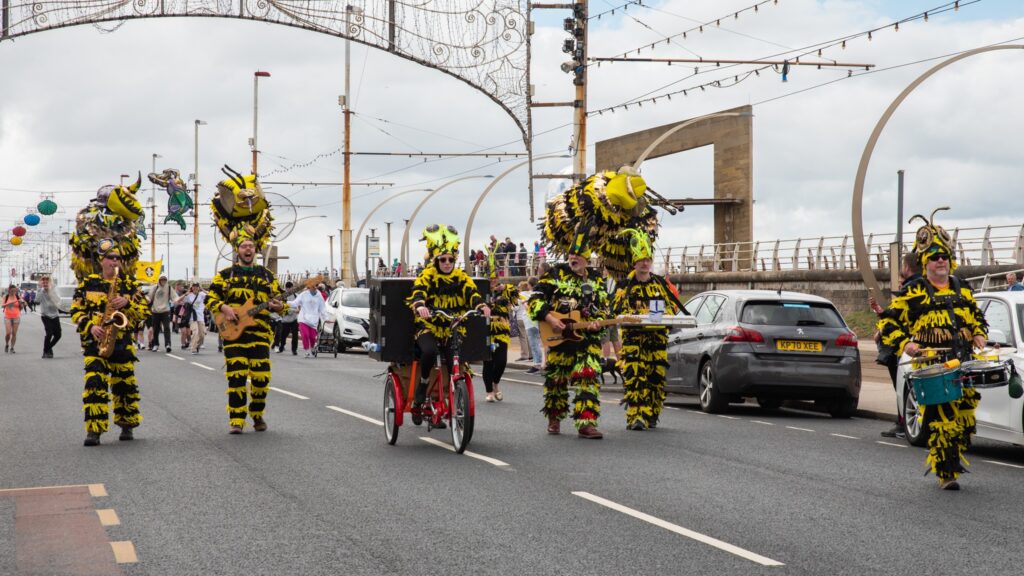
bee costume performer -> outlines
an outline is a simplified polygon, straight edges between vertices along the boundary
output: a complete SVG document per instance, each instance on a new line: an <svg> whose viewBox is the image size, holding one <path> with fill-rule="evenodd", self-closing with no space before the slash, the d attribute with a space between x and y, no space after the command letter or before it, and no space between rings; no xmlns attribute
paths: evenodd
<svg viewBox="0 0 1024 576"><path fill-rule="evenodd" d="M264 416L271 375L270 348L274 336L270 326L270 311L286 313L287 305L272 299L280 292L277 280L269 269L255 263L255 255L267 247L273 228L269 206L254 175L243 176L226 166L222 170L230 177L217 185L217 192L210 205L218 231L235 248L236 256L233 265L218 272L211 283L206 302L210 311L224 314L229 320L234 314L234 309L252 299L254 304L271 303L254 316L255 324L246 328L236 340L223 342L226 369L229 425L229 434L242 434L247 416L251 418L255 431L266 431L267 425Z"/></svg>
<svg viewBox="0 0 1024 576"><path fill-rule="evenodd" d="M142 421L139 405L140 395L134 371L135 355L134 332L149 315L148 303L134 279L135 264L139 253L138 227L143 209L134 195L141 185L141 178L128 187L108 185L101 188L88 206L77 213L75 233L68 239L72 252L72 267L78 281L71 308L72 316L81 340L85 367L83 402L86 437L84 446L100 445L100 436L109 430L109 403L113 401L113 422L121 428L120 441L133 440L133 431Z"/></svg>
<svg viewBox="0 0 1024 576"><path fill-rule="evenodd" d="M542 238L550 254L565 258L570 262L553 266L539 281L528 303L529 315L537 322L545 321L558 331L562 322L550 313L579 313L582 325L607 318L609 304L604 280L596 269L586 267L592 253L600 254L603 264L615 279L625 277L631 262L627 257L628 241L618 236L622 228L639 228L653 235L657 227L656 213L648 205L643 195L646 189L645 181L628 167L615 172L609 171L593 175L584 182L551 199L546 205L544 222L541 226ZM601 356L600 331L582 330L578 341L566 341L551 348L547 358L542 413L548 418L548 434L559 434L561 421L569 412L569 385L574 386L573 418L580 438L599 439L604 435L596 429L600 413L599 380Z"/></svg>
<svg viewBox="0 0 1024 576"><path fill-rule="evenodd" d="M627 429L638 431L656 427L666 397L665 388L667 359L668 326L634 326L627 324L622 326L623 344L619 365L624 379ZM675 288L662 277L650 272L653 259L653 250L646 233L633 229L626 229L621 236L628 240L629 252L634 269L616 291L612 304L614 315L646 315L651 312L652 305L667 315L675 315L683 308Z"/></svg>
<svg viewBox="0 0 1024 576"><path fill-rule="evenodd" d="M934 213L946 208L941 208L932 213L932 217L917 231L914 249L921 262L925 275L903 287L880 317L877 326L881 333L882 344L893 348L897 354L915 356L921 347L949 349L940 358L944 360L957 359L964 362L972 359L972 347L984 348L987 338L987 324L968 286L952 275L956 268L950 235L941 227L934 224ZM965 381L961 398L944 404L924 406L919 416L929 429L927 466L939 478L941 489L956 490L960 488L956 478L965 471L963 454L970 444L970 436L975 430L975 412L980 400L979 392ZM909 221L925 220L923 216L917 215Z"/></svg>

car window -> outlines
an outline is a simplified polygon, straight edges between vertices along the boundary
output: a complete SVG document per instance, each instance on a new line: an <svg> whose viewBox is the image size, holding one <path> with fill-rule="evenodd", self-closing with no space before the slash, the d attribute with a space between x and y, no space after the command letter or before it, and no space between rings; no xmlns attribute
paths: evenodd
<svg viewBox="0 0 1024 576"><path fill-rule="evenodd" d="M354 290L344 291L341 297L341 303L343 306L355 308L369 308L369 291Z"/></svg>
<svg viewBox="0 0 1024 576"><path fill-rule="evenodd" d="M1006 303L998 300L990 300L984 312L984 317L988 324L990 329L996 329L1001 331L1005 334L1007 342L1013 342L1013 335L1012 322L1009 308Z"/></svg>
<svg viewBox="0 0 1024 576"><path fill-rule="evenodd" d="M796 326L820 326L836 328L845 326L837 310L829 304L814 302L750 301L743 308L740 321L746 324L757 325Z"/></svg>
<svg viewBox="0 0 1024 576"><path fill-rule="evenodd" d="M708 295L695 315L696 320L700 324L708 324L713 322L718 315L726 298L719 295Z"/></svg>
<svg viewBox="0 0 1024 576"><path fill-rule="evenodd" d="M690 315L695 315L701 304L706 297L702 295L699 295L692 298L685 303L684 307Z"/></svg>

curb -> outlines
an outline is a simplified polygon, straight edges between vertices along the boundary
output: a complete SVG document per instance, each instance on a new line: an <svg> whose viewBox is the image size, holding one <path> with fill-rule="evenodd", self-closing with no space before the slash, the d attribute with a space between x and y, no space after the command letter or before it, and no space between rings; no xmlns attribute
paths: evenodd
<svg viewBox="0 0 1024 576"><path fill-rule="evenodd" d="M858 408L854 414L857 417L876 420L893 420L896 414L863 409ZM786 405L792 408L808 411L822 413L828 413L824 407L816 406L813 402L805 401L790 400L786 402ZM530 368L532 364L517 362L508 362L506 367L512 369L526 370ZM602 386L601 391L615 392L619 393L624 392L623 386Z"/></svg>

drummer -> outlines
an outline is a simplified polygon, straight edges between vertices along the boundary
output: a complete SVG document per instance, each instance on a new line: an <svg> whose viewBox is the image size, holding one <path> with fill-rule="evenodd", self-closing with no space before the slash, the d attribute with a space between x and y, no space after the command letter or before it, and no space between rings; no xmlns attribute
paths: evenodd
<svg viewBox="0 0 1024 576"><path fill-rule="evenodd" d="M881 313L877 326L881 334L882 345L893 346L898 355L918 356L928 348L944 349L938 354L941 360L971 361L972 348L983 349L987 340L987 324L969 286L951 274L956 268L950 235L941 227L934 224L935 213L946 208L933 211L930 219L917 231L914 249L926 275L904 285L885 311ZM958 476L965 471L962 455L970 443L970 436L975 430L975 411L981 396L974 387L964 386L962 398L943 404L924 406L920 416L929 428L927 464L939 480L939 487L944 490L959 490ZM918 214L911 221L925 218Z"/></svg>

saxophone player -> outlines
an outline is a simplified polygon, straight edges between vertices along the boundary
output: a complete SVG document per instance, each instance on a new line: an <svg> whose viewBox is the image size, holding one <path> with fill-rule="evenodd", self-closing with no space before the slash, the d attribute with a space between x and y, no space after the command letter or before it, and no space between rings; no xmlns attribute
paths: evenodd
<svg viewBox="0 0 1024 576"><path fill-rule="evenodd" d="M133 440L133 429L143 421L139 409L139 392L134 372L135 355L134 330L149 314L148 304L131 273L132 267L123 266L121 250L116 245L100 245L108 249L96 251L101 259L100 274L90 274L81 280L75 293L72 305L72 318L80 335L85 363L85 383L83 397L86 438L84 446L100 445L100 436L109 429L109 401L113 401L114 423L121 428L119 441Z"/></svg>

